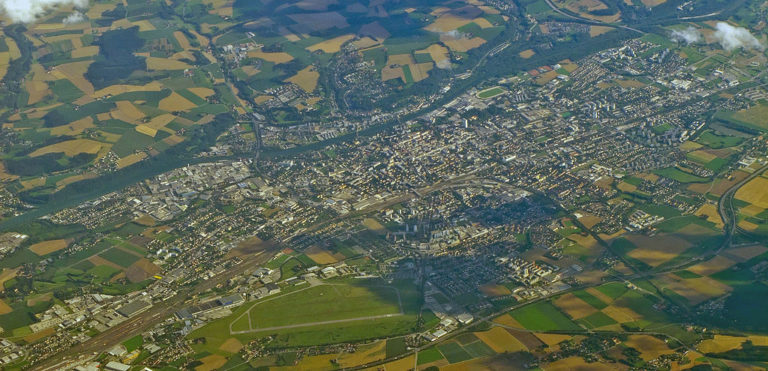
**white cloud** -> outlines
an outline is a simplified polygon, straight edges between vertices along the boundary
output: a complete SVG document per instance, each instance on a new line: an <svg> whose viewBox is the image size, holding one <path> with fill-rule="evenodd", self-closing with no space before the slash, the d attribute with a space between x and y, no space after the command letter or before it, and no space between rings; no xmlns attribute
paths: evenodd
<svg viewBox="0 0 768 371"><path fill-rule="evenodd" d="M64 19L63 22L65 24L73 24L82 22L86 20L86 18L84 14L78 11L74 11L74 12Z"/></svg>
<svg viewBox="0 0 768 371"><path fill-rule="evenodd" d="M675 30L671 32L670 38L675 41L681 42L685 42L687 44L691 44L699 42L702 40L702 36L700 32L695 28L691 26L683 30Z"/></svg>
<svg viewBox="0 0 768 371"><path fill-rule="evenodd" d="M716 25L716 30L713 35L713 36L722 47L726 50L731 51L738 48L763 50L764 47L757 38L750 33L746 28L740 27L736 27L724 22L718 22Z"/></svg>
<svg viewBox="0 0 768 371"><path fill-rule="evenodd" d="M44 14L46 10L64 5L74 6L84 8L88 6L88 0L0 0L0 9L14 22L19 22L28 23L33 22L39 17Z"/></svg>

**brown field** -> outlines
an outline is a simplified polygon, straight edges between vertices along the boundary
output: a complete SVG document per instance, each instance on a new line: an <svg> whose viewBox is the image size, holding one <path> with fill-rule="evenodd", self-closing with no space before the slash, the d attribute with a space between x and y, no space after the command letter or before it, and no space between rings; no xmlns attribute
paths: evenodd
<svg viewBox="0 0 768 371"><path fill-rule="evenodd" d="M266 61L278 64L285 63L289 62L294 59L290 54L283 52L278 52L270 53L259 51L248 51L248 57L257 58L262 59Z"/></svg>
<svg viewBox="0 0 768 371"><path fill-rule="evenodd" d="M686 298L691 305L697 305L707 300L719 297L731 291L733 288L708 277L703 277L691 279L683 279L673 274L665 274L660 280L665 288L669 289Z"/></svg>
<svg viewBox="0 0 768 371"><path fill-rule="evenodd" d="M12 38L8 37L9 38L5 38L5 43L7 44L8 50L10 57L11 60L17 59L21 57L21 53L16 43Z"/></svg>
<svg viewBox="0 0 768 371"><path fill-rule="evenodd" d="M161 272L161 269L146 258L142 258L125 270L126 277L131 283L141 282ZM132 252L134 251L125 250L124 251Z"/></svg>
<svg viewBox="0 0 768 371"><path fill-rule="evenodd" d="M753 223L746 220L742 220L737 223L738 227L743 229L747 231L754 231L758 229L760 225Z"/></svg>
<svg viewBox="0 0 768 371"><path fill-rule="evenodd" d="M337 359L338 364L343 368L353 367L377 361L385 358L386 354L386 341L379 341L372 344L362 346L353 353L344 353L339 355Z"/></svg>
<svg viewBox="0 0 768 371"><path fill-rule="evenodd" d="M21 185L23 186L23 190L27 190L39 187L44 186L46 182L46 177L37 177L39 178L35 178L21 181Z"/></svg>
<svg viewBox="0 0 768 371"><path fill-rule="evenodd" d="M646 6L650 8L657 6L666 2L666 0L641 0L642 3Z"/></svg>
<svg viewBox="0 0 768 371"><path fill-rule="evenodd" d="M1 299L0 300L0 315L11 313L13 310L10 306Z"/></svg>
<svg viewBox="0 0 768 371"><path fill-rule="evenodd" d="M617 188L621 191L626 193L630 193L633 192L637 190L637 186L621 181L617 186Z"/></svg>
<svg viewBox="0 0 768 371"><path fill-rule="evenodd" d="M94 128L94 122L93 118L89 116L85 118L71 123L67 125L64 125L52 128L50 134L56 136L61 136L65 135L72 136L80 134L85 130L90 128Z"/></svg>
<svg viewBox="0 0 768 371"><path fill-rule="evenodd" d="M389 55L386 64L389 65L408 65L416 63L411 55L412 54L399 54L395 55Z"/></svg>
<svg viewBox="0 0 768 371"><path fill-rule="evenodd" d="M221 350L230 353L234 353L232 354L239 352L241 348L242 350L243 345L239 340L233 337L228 339L218 348Z"/></svg>
<svg viewBox="0 0 768 371"><path fill-rule="evenodd" d="M598 311L597 309L570 293L558 297L553 303L567 314L574 319L579 319L592 314Z"/></svg>
<svg viewBox="0 0 768 371"><path fill-rule="evenodd" d="M96 154L104 147L109 145L92 140L86 139L77 139L56 143L36 150L30 154L30 157L36 157L51 153L57 153L62 152L68 156L74 156L81 153Z"/></svg>
<svg viewBox="0 0 768 371"><path fill-rule="evenodd" d="M30 344L34 343L44 338L52 335L56 333L56 329L55 327L51 327L46 329L45 329L35 333L28 335L23 338L24 341Z"/></svg>
<svg viewBox="0 0 768 371"><path fill-rule="evenodd" d="M312 92L316 89L319 76L319 72L317 72L314 66L311 65L301 70L295 75L287 79L286 81L296 84L308 93Z"/></svg>
<svg viewBox="0 0 768 371"><path fill-rule="evenodd" d="M717 256L705 262L700 263L688 268L687 270L703 276L708 276L726 269L737 263L723 256Z"/></svg>
<svg viewBox="0 0 768 371"><path fill-rule="evenodd" d="M175 120L176 116L169 114L164 114L159 116L155 117L146 124L146 126L150 127L157 130L164 128L167 124Z"/></svg>
<svg viewBox="0 0 768 371"><path fill-rule="evenodd" d="M29 96L27 104L31 105L35 104L43 100L47 96L52 93L47 84L44 81L28 80L24 83Z"/></svg>
<svg viewBox="0 0 768 371"><path fill-rule="evenodd" d="M493 327L490 331L478 332L472 333L476 336L497 353L525 351L529 350L524 345L508 332L504 329L499 327Z"/></svg>
<svg viewBox="0 0 768 371"><path fill-rule="evenodd" d="M748 337L720 335L714 335L713 339L708 339L701 342L697 347L698 350L703 353L719 353L741 348L742 343L748 340Z"/></svg>
<svg viewBox="0 0 768 371"><path fill-rule="evenodd" d="M156 225L156 220L151 216L147 214L146 214L132 220L135 223L144 226L152 226Z"/></svg>
<svg viewBox="0 0 768 371"><path fill-rule="evenodd" d="M146 60L148 68L154 70L182 70L191 68L193 67L186 63L179 61L170 59L151 57L147 57Z"/></svg>
<svg viewBox="0 0 768 371"><path fill-rule="evenodd" d="M312 51L320 50L326 53L334 53L339 52L342 45L346 42L354 38L355 36L351 34L336 37L313 45L306 48L307 50Z"/></svg>
<svg viewBox="0 0 768 371"><path fill-rule="evenodd" d="M469 19L451 14L442 14L433 23L425 27L426 30L439 33L452 31L457 29L470 23L474 23L483 28L494 27L486 19L482 18Z"/></svg>
<svg viewBox="0 0 768 371"><path fill-rule="evenodd" d="M209 371L219 369L227 363L227 359L221 355L213 354L215 355L210 355L200 359L203 364L195 368L196 371Z"/></svg>
<svg viewBox="0 0 768 371"><path fill-rule="evenodd" d="M458 39L448 36L441 36L441 41L449 48L454 51L459 52L465 52L483 45L486 41L479 37L475 37L471 39L466 39L464 38Z"/></svg>
<svg viewBox="0 0 768 371"><path fill-rule="evenodd" d="M744 201L762 208L764 209L768 208L768 178L760 177L756 177L740 188L736 193L734 197L739 200Z"/></svg>
<svg viewBox="0 0 768 371"><path fill-rule="evenodd" d="M402 67L393 67L386 66L381 69L382 77L382 81L386 81L394 79L399 78L405 83L405 76Z"/></svg>
<svg viewBox="0 0 768 371"><path fill-rule="evenodd" d="M489 297L498 297L502 296L511 295L512 293L508 288L502 285L488 284L479 287L480 291L485 295Z"/></svg>
<svg viewBox="0 0 768 371"><path fill-rule="evenodd" d="M180 111L184 111L192 109L198 106L191 102L182 96L175 92L174 91L171 95L161 100L159 104L158 108L169 112Z"/></svg>
<svg viewBox="0 0 768 371"><path fill-rule="evenodd" d="M163 142L169 145L173 146L183 142L185 138L174 134L170 136L164 139L163 138Z"/></svg>
<svg viewBox="0 0 768 371"><path fill-rule="evenodd" d="M575 242L581 246L588 249L598 248L600 247L598 242L595 238L590 235L582 235L577 233L569 236L567 238L572 241Z"/></svg>
<svg viewBox="0 0 768 371"><path fill-rule="evenodd" d="M640 260L649 265L655 267L677 256L689 248L691 244L684 240L675 236L666 234L649 237L643 235L631 234L624 237L638 247L627 254L631 257Z"/></svg>
<svg viewBox="0 0 768 371"><path fill-rule="evenodd" d="M590 288L585 289L586 292L597 298L607 304L609 304L613 302L612 298L606 295L595 288L594 287L590 287Z"/></svg>
<svg viewBox="0 0 768 371"><path fill-rule="evenodd" d="M360 39L352 42L357 49L367 49L381 44L381 42L366 36L367 37L363 37Z"/></svg>
<svg viewBox="0 0 768 371"><path fill-rule="evenodd" d="M40 303L47 302L51 301L53 299L53 295L52 291L47 293L38 295L27 299L27 306L33 306Z"/></svg>
<svg viewBox="0 0 768 371"><path fill-rule="evenodd" d="M686 151L696 150L703 147L701 144L687 140L688 141L683 142L679 147L681 150Z"/></svg>
<svg viewBox="0 0 768 371"><path fill-rule="evenodd" d="M601 371L616 370L616 368L610 364L597 362L591 363L587 363L583 358L576 356L573 357L565 358L541 367L544 371Z"/></svg>
<svg viewBox="0 0 768 371"><path fill-rule="evenodd" d="M1 160L0 163L0 181L13 181L19 178L17 175L9 174L6 170L4 165Z"/></svg>
<svg viewBox="0 0 768 371"><path fill-rule="evenodd" d="M739 212L746 215L751 216L756 216L766 210L762 208L752 204L751 204L747 206L739 209Z"/></svg>
<svg viewBox="0 0 768 371"><path fill-rule="evenodd" d="M493 319L493 322L506 326L508 326L514 328L524 329L524 327L512 317L508 314L505 314L500 316Z"/></svg>
<svg viewBox="0 0 768 371"><path fill-rule="evenodd" d="M717 228L723 228L723 223L718 211L716 205L708 203L702 205L700 209L695 212L695 216L706 216L706 220L715 224Z"/></svg>
<svg viewBox="0 0 768 371"><path fill-rule="evenodd" d="M133 24L139 27L139 31L152 31L157 29L147 20L140 20L138 21L134 21Z"/></svg>
<svg viewBox="0 0 768 371"><path fill-rule="evenodd" d="M317 246L312 246L305 251L305 253L311 260L315 261L318 265L333 264L339 262L331 253Z"/></svg>
<svg viewBox="0 0 768 371"><path fill-rule="evenodd" d="M29 247L30 250L39 256L47 255L48 254L64 249L69 245L70 241L62 239L54 240L44 241L33 245Z"/></svg>
<svg viewBox="0 0 768 371"><path fill-rule="evenodd" d="M760 245L755 245L753 246L729 249L725 251L729 256L738 262L745 262L768 251L768 248Z"/></svg>
<svg viewBox="0 0 768 371"><path fill-rule="evenodd" d="M521 58L526 59L533 57L536 54L534 50L530 49L526 49L528 50L524 50L518 53Z"/></svg>
<svg viewBox="0 0 768 371"><path fill-rule="evenodd" d="M370 230L371 230L378 233L385 233L386 229L380 222L375 219L371 218L365 218L362 222L363 225Z"/></svg>
<svg viewBox="0 0 768 371"><path fill-rule="evenodd" d="M661 355L674 353L674 351L669 348L664 341L649 335L630 335L628 339L625 343L628 346L640 351L640 357L646 361L658 358Z"/></svg>
<svg viewBox="0 0 768 371"><path fill-rule="evenodd" d="M646 86L645 84L637 80L631 79L618 79L614 81L622 88L641 88Z"/></svg>
<svg viewBox="0 0 768 371"><path fill-rule="evenodd" d="M131 154L122 158L118 160L118 168L121 169L139 162L146 158L147 158L147 154L144 152L141 152L137 153Z"/></svg>
<svg viewBox="0 0 768 371"><path fill-rule="evenodd" d="M205 99L215 94L215 91L211 89L202 87L197 87L193 88L189 88L188 90L194 94L204 99Z"/></svg>

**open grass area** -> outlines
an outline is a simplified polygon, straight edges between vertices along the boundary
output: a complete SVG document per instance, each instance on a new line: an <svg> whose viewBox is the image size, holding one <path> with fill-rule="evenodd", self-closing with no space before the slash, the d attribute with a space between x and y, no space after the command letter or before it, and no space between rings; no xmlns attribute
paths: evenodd
<svg viewBox="0 0 768 371"><path fill-rule="evenodd" d="M510 312L511 316L527 329L539 331L566 330L579 330L581 328L569 319L553 305L548 302L539 302Z"/></svg>

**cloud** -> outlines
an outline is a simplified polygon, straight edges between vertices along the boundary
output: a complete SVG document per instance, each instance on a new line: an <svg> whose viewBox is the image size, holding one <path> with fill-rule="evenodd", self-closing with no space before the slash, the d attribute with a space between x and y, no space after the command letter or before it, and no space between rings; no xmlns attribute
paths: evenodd
<svg viewBox="0 0 768 371"><path fill-rule="evenodd" d="M73 24L82 22L86 20L86 18L84 14L78 11L74 11L74 12L64 19L63 22L65 24Z"/></svg>
<svg viewBox="0 0 768 371"><path fill-rule="evenodd" d="M0 9L14 22L19 22L28 23L33 22L39 17L44 14L46 10L60 6L74 6L84 8L88 6L88 0L0 0Z"/></svg>
<svg viewBox="0 0 768 371"><path fill-rule="evenodd" d="M764 50L764 47L757 38L750 33L746 28L740 27L736 27L724 22L718 22L716 25L716 30L713 34L713 36L716 40L725 50L730 51L738 48Z"/></svg>
<svg viewBox="0 0 768 371"><path fill-rule="evenodd" d="M691 44L699 42L702 40L702 36L700 32L695 28L691 26L683 30L675 30L671 32L670 38L675 41L681 42L685 42L687 44Z"/></svg>

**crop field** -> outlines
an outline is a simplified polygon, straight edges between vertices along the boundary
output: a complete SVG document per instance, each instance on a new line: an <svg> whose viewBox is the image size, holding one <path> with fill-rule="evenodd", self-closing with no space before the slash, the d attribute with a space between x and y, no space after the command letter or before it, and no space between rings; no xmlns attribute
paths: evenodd
<svg viewBox="0 0 768 371"><path fill-rule="evenodd" d="M362 346L353 353L344 353L340 355L337 360L338 364L342 367L351 367L366 364L386 358L386 341L379 341L369 345Z"/></svg>
<svg viewBox="0 0 768 371"><path fill-rule="evenodd" d="M572 318L577 319L583 318L596 313L598 309L587 303L573 294L569 293L556 298L553 302L558 308Z"/></svg>
<svg viewBox="0 0 768 371"><path fill-rule="evenodd" d="M692 246L690 242L671 234L663 234L652 237L648 237L644 235L631 234L624 237L636 247L627 253L627 255L644 263L652 267L655 267L678 256Z"/></svg>
<svg viewBox="0 0 768 371"><path fill-rule="evenodd" d="M587 363L582 357L576 356L564 358L546 365L541 368L548 371L564 371L587 370L604 371L615 370L615 368L609 364L596 362L592 363Z"/></svg>
<svg viewBox="0 0 768 371"><path fill-rule="evenodd" d="M673 274L666 274L658 280L660 286L673 291L687 300L689 304L695 306L707 300L719 297L724 295L732 290L732 288L715 280L708 277L691 278L685 279Z"/></svg>
<svg viewBox="0 0 768 371"><path fill-rule="evenodd" d="M704 276L708 276L712 274L716 273L729 268L738 262L729 259L723 256L717 256L707 261L697 264L691 267L687 268L688 271Z"/></svg>
<svg viewBox="0 0 768 371"><path fill-rule="evenodd" d="M715 116L719 119L739 127L739 126L764 131L768 130L768 120L765 119L768 117L768 105L761 104L757 104L748 109L734 112L720 112Z"/></svg>
<svg viewBox="0 0 768 371"><path fill-rule="evenodd" d="M538 331L563 330L578 330L580 328L563 314L554 306L548 302L541 302L526 306L511 312L510 315L526 329Z"/></svg>
<svg viewBox="0 0 768 371"><path fill-rule="evenodd" d="M74 156L81 153L96 154L100 152L103 147L108 147L107 144L87 139L75 139L77 140L64 141L41 148L31 153L29 157L36 157L51 153L63 153L67 156Z"/></svg>
<svg viewBox="0 0 768 371"><path fill-rule="evenodd" d="M315 262L320 265L332 264L336 263L340 260L328 251L324 249L317 246L312 246L304 252L309 258Z"/></svg>
<svg viewBox="0 0 768 371"><path fill-rule="evenodd" d="M740 188L736 193L734 197L735 199L740 200L764 209L768 208L768 178L762 177L756 177Z"/></svg>
<svg viewBox="0 0 768 371"><path fill-rule="evenodd" d="M31 245L29 249L36 254L40 256L46 255L66 248L69 244L70 241L62 239L57 240L51 240L38 243Z"/></svg>
<svg viewBox="0 0 768 371"><path fill-rule="evenodd" d="M525 351L529 350L520 341L503 328L499 327L494 327L489 330L482 332L476 332L473 334L490 347L494 352L499 353L510 352Z"/></svg>
<svg viewBox="0 0 768 371"><path fill-rule="evenodd" d="M699 183L707 181L707 178L700 177L673 167L669 167L671 168L667 168L654 171L655 174L683 183Z"/></svg>
<svg viewBox="0 0 768 371"><path fill-rule="evenodd" d="M296 84L308 93L312 92L316 89L319 75L314 66L308 66L300 71L295 75L287 79L286 81Z"/></svg>
<svg viewBox="0 0 768 371"><path fill-rule="evenodd" d="M648 361L655 359L662 355L675 353L674 351L668 347L664 341L656 337L649 335L630 335L627 341L623 342L627 346L633 348L641 352L640 357L645 360Z"/></svg>
<svg viewBox="0 0 768 371"><path fill-rule="evenodd" d="M354 38L354 35L349 34L340 36L315 44L306 48L310 51L315 51L319 50L325 53L336 53L340 51L342 45L353 38Z"/></svg>
<svg viewBox="0 0 768 371"><path fill-rule="evenodd" d="M760 245L756 245L752 246L736 248L732 248L724 251L725 254L732 259L738 262L745 262L753 258L768 252L768 248L764 246Z"/></svg>

